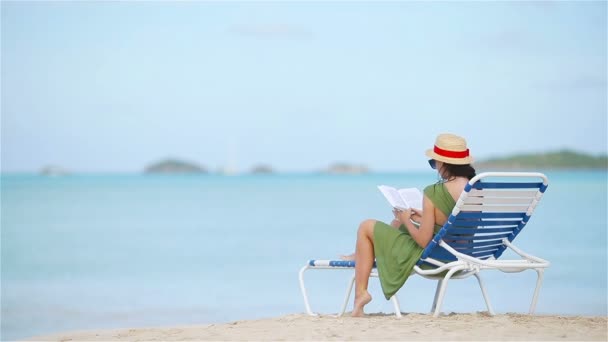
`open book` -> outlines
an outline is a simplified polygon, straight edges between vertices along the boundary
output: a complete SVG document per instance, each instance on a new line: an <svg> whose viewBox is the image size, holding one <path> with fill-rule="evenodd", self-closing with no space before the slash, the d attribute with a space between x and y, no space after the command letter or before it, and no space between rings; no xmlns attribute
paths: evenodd
<svg viewBox="0 0 608 342"><path fill-rule="evenodd" d="M377 186L379 189L393 208L400 210L408 209L411 208L422 209L423 196L420 190L416 188L410 188L396 189L396 188L384 185Z"/></svg>

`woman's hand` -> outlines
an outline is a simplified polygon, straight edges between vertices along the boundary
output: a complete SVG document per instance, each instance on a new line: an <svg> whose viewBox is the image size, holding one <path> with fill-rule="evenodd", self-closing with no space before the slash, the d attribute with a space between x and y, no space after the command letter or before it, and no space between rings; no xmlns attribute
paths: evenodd
<svg viewBox="0 0 608 342"><path fill-rule="evenodd" d="M419 224L421 223L422 215L423 215L423 211L415 208L411 208L412 212L411 216L411 220Z"/></svg>
<svg viewBox="0 0 608 342"><path fill-rule="evenodd" d="M411 209L405 209L407 210L403 210L395 211L395 216L397 220L404 224L410 220L412 213Z"/></svg>
<svg viewBox="0 0 608 342"><path fill-rule="evenodd" d="M395 219L398 220L398 213L400 211L394 208L393 209L392 211Z"/></svg>
<svg viewBox="0 0 608 342"><path fill-rule="evenodd" d="M397 215L398 211L395 209L392 210L394 217L394 218L391 223L391 226L398 229L402 225L401 220L400 222Z"/></svg>

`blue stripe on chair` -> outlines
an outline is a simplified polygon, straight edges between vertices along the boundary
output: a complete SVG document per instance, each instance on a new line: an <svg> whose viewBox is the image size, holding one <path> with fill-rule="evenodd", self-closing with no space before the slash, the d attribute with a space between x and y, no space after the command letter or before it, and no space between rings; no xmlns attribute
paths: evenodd
<svg viewBox="0 0 608 342"><path fill-rule="evenodd" d="M354 268L356 264L355 261L350 260L309 260L308 265L312 267L334 267L341 268L339 267L346 268ZM316 261L322 261L325 262L321 265L316 265ZM373 267L374 268L376 268L376 263L374 260ZM325 263L329 263L326 266Z"/></svg>
<svg viewBox="0 0 608 342"><path fill-rule="evenodd" d="M525 182L521 183L513 182L476 182L472 187L476 189L524 189L535 188L539 189L543 186L543 182Z"/></svg>
<svg viewBox="0 0 608 342"><path fill-rule="evenodd" d="M468 236L457 235L447 234L445 235L443 240L466 240L470 242L472 240L478 241L479 240L492 240L501 239L507 237L511 235L511 233L497 233L499 234L485 235L478 235L467 237Z"/></svg>
<svg viewBox="0 0 608 342"><path fill-rule="evenodd" d="M465 254L470 255L474 253L482 252L493 251L493 252L497 251L500 246L489 246L491 247L473 248L457 248L456 250L461 253Z"/></svg>
<svg viewBox="0 0 608 342"><path fill-rule="evenodd" d="M336 260L333 260L329 262L329 266L334 267L355 267L355 261Z"/></svg>
<svg viewBox="0 0 608 342"><path fill-rule="evenodd" d="M457 215L457 219L465 218L468 219L491 219L495 218L499 219L506 218L523 218L526 214L523 212L508 212L504 213L488 212L461 212Z"/></svg>
<svg viewBox="0 0 608 342"><path fill-rule="evenodd" d="M525 226L530 219L532 217L528 215L525 215L525 216L513 233L507 237L510 242L514 240L515 238L521 231ZM498 250L494 256L495 258L499 258L506 249L505 245Z"/></svg>
<svg viewBox="0 0 608 342"><path fill-rule="evenodd" d="M447 242L453 241L464 240L488 240L488 238L494 237L494 239L498 239L502 238L507 237L515 232L516 228L508 228L504 231L490 231L490 229L483 229L481 228L476 230L474 229L452 229L444 235L443 240Z"/></svg>
<svg viewBox="0 0 608 342"><path fill-rule="evenodd" d="M481 227L477 228L460 228L454 227L450 229L446 236L448 235L457 236L457 234L464 234L468 235L479 234L492 233L509 232L513 232L519 226L510 226L512 227L490 228L485 228Z"/></svg>
<svg viewBox="0 0 608 342"><path fill-rule="evenodd" d="M496 226L508 226L513 225L517 226L522 219L510 220L491 220L493 221L488 220L482 221L478 220L472 221L469 219L466 220L456 220L453 224L454 227L477 227L481 226L485 227Z"/></svg>
<svg viewBox="0 0 608 342"><path fill-rule="evenodd" d="M502 245L502 238L498 238L494 240L493 240L470 242L471 239L461 242L458 240L452 242L448 242L448 244L454 248L464 248L481 247L495 245Z"/></svg>

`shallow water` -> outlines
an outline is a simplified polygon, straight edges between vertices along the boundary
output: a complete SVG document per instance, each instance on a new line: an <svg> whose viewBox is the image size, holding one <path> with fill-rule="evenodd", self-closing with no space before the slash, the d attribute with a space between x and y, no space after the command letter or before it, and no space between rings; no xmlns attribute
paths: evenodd
<svg viewBox="0 0 608 342"><path fill-rule="evenodd" d="M331 258L353 251L356 229L361 219L372 218L388 221L392 216L390 207L376 188L379 184L421 188L436 181L431 172L350 176L315 175L179 176L132 175L76 175L64 177L48 177L33 175L3 175L1 179L2 341L59 331L117 327L198 324L274 316L305 311L296 278L299 270L309 258ZM550 187L529 224L515 242L523 249L550 261L536 311L542 314L607 315L607 177L606 172L578 171L574 172L549 172ZM535 272L528 271L516 274L486 273L485 281L496 312L527 312L535 282ZM307 273L307 284L313 309L330 313L339 310L350 275L349 271L312 271ZM486 310L475 279L450 282L443 311L469 312ZM399 293L402 311L428 312L436 283L413 276ZM375 299L368 307L368 312L392 312L391 303L384 300L377 280L371 280L370 290Z"/></svg>

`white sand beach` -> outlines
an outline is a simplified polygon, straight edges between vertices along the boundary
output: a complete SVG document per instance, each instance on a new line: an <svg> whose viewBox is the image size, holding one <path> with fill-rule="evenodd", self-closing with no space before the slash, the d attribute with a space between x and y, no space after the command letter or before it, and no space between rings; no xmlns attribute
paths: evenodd
<svg viewBox="0 0 608 342"><path fill-rule="evenodd" d="M137 328L59 333L53 335L34 337L27 340L34 341L74 341L78 340L117 341L163 341L186 340L360 340L386 340L503 341L509 340L530 341L608 341L607 317L555 316L512 314L503 314L492 317L484 313L471 314L449 314L437 318L424 314L406 314L401 318L383 314L369 315L363 318L344 317L340 318L328 316L312 317L301 314L296 314L275 318L195 326L182 326L159 328Z"/></svg>

